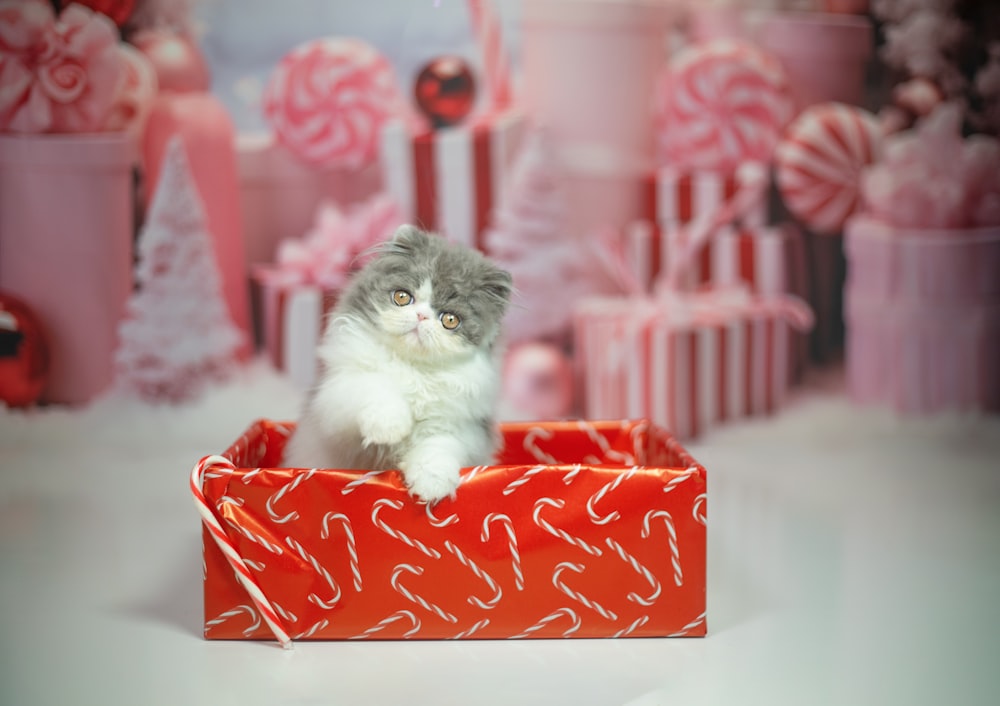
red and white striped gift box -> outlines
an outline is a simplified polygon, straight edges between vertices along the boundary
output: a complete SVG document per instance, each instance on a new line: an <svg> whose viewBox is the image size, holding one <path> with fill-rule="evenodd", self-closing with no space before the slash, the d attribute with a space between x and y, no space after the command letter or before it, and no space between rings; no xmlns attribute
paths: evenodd
<svg viewBox="0 0 1000 706"><path fill-rule="evenodd" d="M763 295L790 293L805 297L805 262L801 231L791 223L774 226L737 227L727 226L720 228L698 254L694 265L681 282L687 289L694 289L702 285L725 286L745 284L755 293ZM642 291L651 292L658 276L667 269L672 249L671 242L680 236L682 226L663 227L648 221L637 221L625 227L623 234L623 253L626 266Z"/></svg>
<svg viewBox="0 0 1000 706"><path fill-rule="evenodd" d="M453 241L473 247L481 247L481 237L489 223L492 212L502 203L507 170L511 166L525 123L524 115L514 111L495 117L489 122L443 128L414 133L410 125L401 120L390 121L382 130L380 155L386 191L398 202L405 217L421 227L438 232Z"/></svg>
<svg viewBox="0 0 1000 706"><path fill-rule="evenodd" d="M338 292L325 290L313 285L282 283L267 275L267 268L261 267L253 276L259 286L261 314L260 319L260 335L264 349L274 367L285 372L294 383L302 387L308 387L315 382L318 371L317 349L321 337L325 315L335 305Z"/></svg>
<svg viewBox="0 0 1000 706"><path fill-rule="evenodd" d="M596 419L641 416L667 427L677 438L691 438L716 422L772 412L781 405L791 381L790 368L794 363L790 341L792 329L805 329L812 325L811 311L801 299L787 295L763 297L743 293L733 297L722 291L681 294L667 303L640 297L595 298L582 302L575 312L575 347L585 417Z"/></svg>
<svg viewBox="0 0 1000 706"><path fill-rule="evenodd" d="M644 214L648 220L665 225L692 222L700 216L717 211L744 186L766 175L767 165L755 163L747 163L734 172L725 172L702 170L683 170L670 166L660 168L647 178ZM761 198L738 219L746 226L758 226L768 223L768 204L765 191Z"/></svg>

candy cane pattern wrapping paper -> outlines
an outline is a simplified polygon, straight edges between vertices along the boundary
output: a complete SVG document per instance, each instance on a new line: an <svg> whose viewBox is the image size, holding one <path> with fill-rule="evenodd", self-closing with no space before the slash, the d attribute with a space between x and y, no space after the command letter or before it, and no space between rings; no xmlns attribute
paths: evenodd
<svg viewBox="0 0 1000 706"><path fill-rule="evenodd" d="M504 448L496 465L465 469L457 497L429 509L408 496L399 473L275 468L293 424L257 421L223 456L206 457L194 469L190 486L204 521L205 637L211 639L277 639L287 647L293 640L500 639L705 635L706 472L666 430L645 420L503 424Z"/></svg>

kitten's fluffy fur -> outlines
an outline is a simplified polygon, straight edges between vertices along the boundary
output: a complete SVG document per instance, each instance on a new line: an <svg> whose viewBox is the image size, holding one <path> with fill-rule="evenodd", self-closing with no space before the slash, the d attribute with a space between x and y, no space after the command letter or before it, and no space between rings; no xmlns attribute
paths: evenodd
<svg viewBox="0 0 1000 706"><path fill-rule="evenodd" d="M319 350L322 371L286 451L285 464L290 467L401 470L411 494L432 503L456 493L460 467L491 463L498 439L494 419L499 383L497 339L511 293L511 277L475 251L453 244L411 226L402 226L375 259L355 275L328 321ZM448 330L455 320L448 315L460 317L459 327Z"/></svg>

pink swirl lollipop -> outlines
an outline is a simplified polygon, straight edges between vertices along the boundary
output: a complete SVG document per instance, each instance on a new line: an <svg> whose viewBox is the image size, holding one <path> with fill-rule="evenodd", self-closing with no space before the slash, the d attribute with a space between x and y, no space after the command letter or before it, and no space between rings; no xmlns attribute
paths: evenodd
<svg viewBox="0 0 1000 706"><path fill-rule="evenodd" d="M823 233L838 233L846 220L860 206L861 171L876 160L881 140L881 133L876 116L860 108L839 103L826 103L809 107L790 125L775 153L776 182L785 204L796 217L811 229Z"/></svg>
<svg viewBox="0 0 1000 706"><path fill-rule="evenodd" d="M776 59L751 44L737 40L721 39L690 47L676 56L657 88L658 128L661 158L665 164L686 168L731 171L745 161L769 161L783 129L793 115L794 107L784 69Z"/></svg>
<svg viewBox="0 0 1000 706"><path fill-rule="evenodd" d="M386 119L399 114L403 104L391 65L376 49L361 40L352 38L329 38L308 42L296 48L282 59L269 80L263 99L264 113L282 144L305 161L328 166L359 168L371 163L377 155L380 128Z"/></svg>

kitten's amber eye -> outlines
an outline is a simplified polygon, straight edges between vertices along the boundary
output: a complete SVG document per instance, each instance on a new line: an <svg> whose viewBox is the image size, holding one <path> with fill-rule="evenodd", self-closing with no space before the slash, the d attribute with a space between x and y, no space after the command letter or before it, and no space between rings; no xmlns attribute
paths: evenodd
<svg viewBox="0 0 1000 706"><path fill-rule="evenodd" d="M395 290L392 295L392 298L395 304L399 306L406 306L412 302L412 295L405 290Z"/></svg>
<svg viewBox="0 0 1000 706"><path fill-rule="evenodd" d="M461 322L460 317L455 314L448 312L443 312L440 317L441 322L444 327L449 330L454 330L458 328Z"/></svg>

